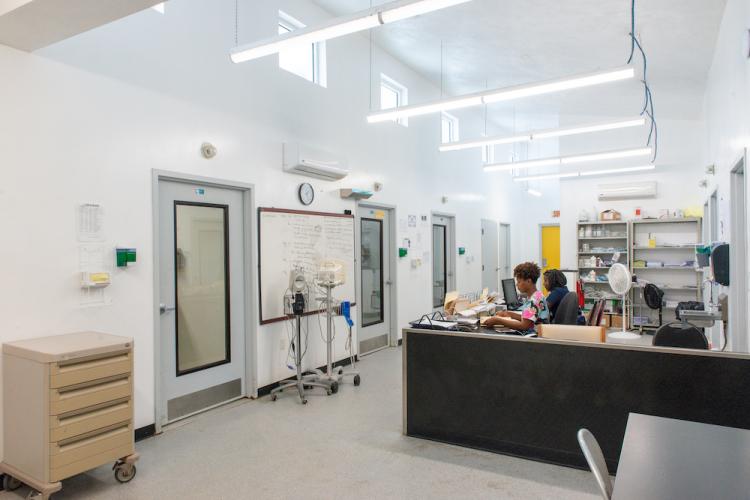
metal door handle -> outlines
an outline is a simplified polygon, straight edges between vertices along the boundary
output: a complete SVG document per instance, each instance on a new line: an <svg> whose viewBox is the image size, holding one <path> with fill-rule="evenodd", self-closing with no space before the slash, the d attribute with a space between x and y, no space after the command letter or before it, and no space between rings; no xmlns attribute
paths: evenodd
<svg viewBox="0 0 750 500"><path fill-rule="evenodd" d="M165 304L160 302L159 307L160 314L164 314L167 312L175 311L177 307L171 306L169 307Z"/></svg>
<svg viewBox="0 0 750 500"><path fill-rule="evenodd" d="M392 285L392 281L390 280L386 280L385 283L385 285L391 286Z"/></svg>

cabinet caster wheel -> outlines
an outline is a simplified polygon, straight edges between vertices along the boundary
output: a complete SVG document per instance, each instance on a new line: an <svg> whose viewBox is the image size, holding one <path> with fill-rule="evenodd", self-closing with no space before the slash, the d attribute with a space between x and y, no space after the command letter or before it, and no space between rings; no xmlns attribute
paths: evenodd
<svg viewBox="0 0 750 500"><path fill-rule="evenodd" d="M305 399L303 399L302 402L303 405L305 405L309 402Z"/></svg>
<svg viewBox="0 0 750 500"><path fill-rule="evenodd" d="M120 483L126 483L130 481L135 477L137 470L135 465L123 464L125 463L115 466L115 471L114 475L116 480Z"/></svg>
<svg viewBox="0 0 750 500"><path fill-rule="evenodd" d="M42 498L42 494L33 490L27 494L26 499L27 500L41 500Z"/></svg>
<svg viewBox="0 0 750 500"><path fill-rule="evenodd" d="M276 394L272 394L271 397L271 401L276 401L278 397Z"/></svg>
<svg viewBox="0 0 750 500"><path fill-rule="evenodd" d="M17 479L5 474L3 478L2 486L5 491L13 491L18 489L23 483Z"/></svg>
<svg viewBox="0 0 750 500"><path fill-rule="evenodd" d="M331 390L327 390L326 392L327 396L333 395L332 394Z"/></svg>
<svg viewBox="0 0 750 500"><path fill-rule="evenodd" d="M360 375L355 375L354 379L353 377L353 382L354 386L359 386L361 382Z"/></svg>
<svg viewBox="0 0 750 500"><path fill-rule="evenodd" d="M330 387L330 391L332 394L336 394L337 393L339 389L339 385L338 382L334 381L335 382L332 382Z"/></svg>

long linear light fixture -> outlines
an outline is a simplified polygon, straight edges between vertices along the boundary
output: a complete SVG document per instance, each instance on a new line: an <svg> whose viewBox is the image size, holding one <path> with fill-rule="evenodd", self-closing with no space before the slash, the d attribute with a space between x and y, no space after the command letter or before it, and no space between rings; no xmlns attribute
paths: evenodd
<svg viewBox="0 0 750 500"><path fill-rule="evenodd" d="M652 155L652 147L629 149L586 154L543 159L504 163L486 164L483 171L487 172L510 171L516 169L523 169L535 167L558 166L563 166L573 164L607 160Z"/></svg>
<svg viewBox="0 0 750 500"><path fill-rule="evenodd" d="M345 16L339 17L316 25L303 28L275 37L237 47L230 52L230 58L235 64L271 55L292 47L316 43L377 27L381 25L395 22L471 1L472 0L399 0L380 5Z"/></svg>
<svg viewBox="0 0 750 500"><path fill-rule="evenodd" d="M647 165L645 166L620 168L600 170L596 170L573 172L566 173L548 174L515 177L513 180L516 182L537 181L542 180L571 178L591 176L616 174L623 173L652 170L656 169L655 165Z"/></svg>
<svg viewBox="0 0 750 500"><path fill-rule="evenodd" d="M545 139L576 135L641 126L646 125L646 120L643 116L639 118L619 121L599 122L561 128L527 132L516 135L512 135L489 137L477 140L470 140L458 142L446 143L440 146L440 152L446 152L477 148L488 146L528 142Z"/></svg>
<svg viewBox="0 0 750 500"><path fill-rule="evenodd" d="M389 121L434 113L511 100L554 93L574 89L587 87L634 78L636 73L632 66L626 66L617 69L601 71L535 83L495 89L437 101L431 103L405 106L372 113L367 116L368 123L375 123Z"/></svg>

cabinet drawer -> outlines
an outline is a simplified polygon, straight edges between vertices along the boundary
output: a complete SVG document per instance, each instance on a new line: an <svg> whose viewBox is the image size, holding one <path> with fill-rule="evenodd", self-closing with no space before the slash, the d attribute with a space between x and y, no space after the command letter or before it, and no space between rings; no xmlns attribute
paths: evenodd
<svg viewBox="0 0 750 500"><path fill-rule="evenodd" d="M55 481L96 467L123 457L133 452L133 430L131 425L121 424L57 443L50 444L50 472L51 480Z"/></svg>
<svg viewBox="0 0 750 500"><path fill-rule="evenodd" d="M130 421L132 417L132 403L130 399L122 399L113 401L76 411L50 417L50 442L58 442L116 424Z"/></svg>
<svg viewBox="0 0 750 500"><path fill-rule="evenodd" d="M130 375L106 378L83 384L50 390L50 415L58 415L116 400L130 397L132 390L132 381Z"/></svg>
<svg viewBox="0 0 750 500"><path fill-rule="evenodd" d="M50 364L50 388L58 388L73 385L121 374L132 372L132 351L121 351L104 356L76 361L69 361Z"/></svg>

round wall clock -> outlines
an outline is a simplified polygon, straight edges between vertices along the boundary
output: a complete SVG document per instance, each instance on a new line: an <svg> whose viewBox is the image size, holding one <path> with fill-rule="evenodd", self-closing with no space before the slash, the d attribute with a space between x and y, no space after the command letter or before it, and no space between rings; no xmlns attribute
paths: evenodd
<svg viewBox="0 0 750 500"><path fill-rule="evenodd" d="M306 206L311 204L314 200L315 194L313 186L309 183L302 183L299 187L298 192L298 196L301 203Z"/></svg>

